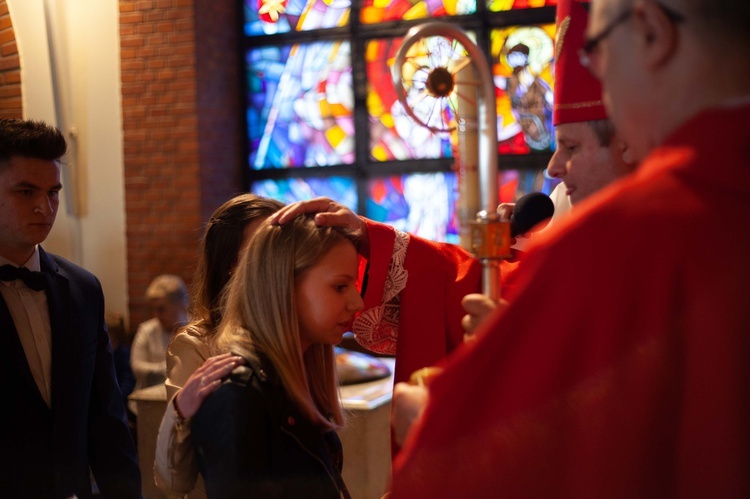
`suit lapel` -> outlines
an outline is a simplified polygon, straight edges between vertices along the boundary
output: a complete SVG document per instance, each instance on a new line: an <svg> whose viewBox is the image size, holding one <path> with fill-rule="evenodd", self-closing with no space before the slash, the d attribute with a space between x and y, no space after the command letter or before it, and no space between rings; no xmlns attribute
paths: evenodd
<svg viewBox="0 0 750 499"><path fill-rule="evenodd" d="M71 372L65 367L71 365L72 345L71 299L69 279L59 272L59 267L49 255L39 247L41 270L46 273L47 285L46 290L51 328L51 344L52 348L51 359L52 409L57 408L62 401L63 394L70 393Z"/></svg>

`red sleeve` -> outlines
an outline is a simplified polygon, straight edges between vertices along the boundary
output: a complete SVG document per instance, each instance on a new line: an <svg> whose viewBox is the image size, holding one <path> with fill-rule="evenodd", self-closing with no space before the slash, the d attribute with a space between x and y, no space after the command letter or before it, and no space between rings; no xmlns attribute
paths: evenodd
<svg viewBox="0 0 750 499"><path fill-rule="evenodd" d="M368 272L364 297L364 308L355 321L353 328L357 341L365 347L377 352L394 354L396 358L395 382L404 381L417 369L437 364L451 351L463 343L461 299L467 294L480 291L481 270L479 263L467 252L456 245L434 242L396 230L390 226L365 219L369 239Z"/></svg>
<svg viewBox="0 0 750 499"><path fill-rule="evenodd" d="M363 297L365 310L381 304L390 264L393 252L395 237L395 230L391 226L373 221L363 218L366 223L369 241L369 255L365 255L368 264L367 287Z"/></svg>
<svg viewBox="0 0 750 499"><path fill-rule="evenodd" d="M405 381L415 370L439 363L450 352L463 343L461 320L464 314L461 301L466 294L480 292L481 269L477 260L459 246L434 242L411 236L404 265L408 273L407 286L401 293L399 328L396 362L396 381Z"/></svg>

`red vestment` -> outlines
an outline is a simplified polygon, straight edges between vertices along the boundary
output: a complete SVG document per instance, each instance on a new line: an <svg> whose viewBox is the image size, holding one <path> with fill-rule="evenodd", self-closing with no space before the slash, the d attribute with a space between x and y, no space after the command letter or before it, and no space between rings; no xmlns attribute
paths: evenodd
<svg viewBox="0 0 750 499"><path fill-rule="evenodd" d="M557 227L538 237L525 259L513 304L490 319L475 342L450 355L445 372L433 381L423 419L411 434L394 464L393 498L446 497L660 497L750 497L750 182L750 104L702 112L677 131L631 175L588 199Z"/></svg>
<svg viewBox="0 0 750 499"><path fill-rule="evenodd" d="M436 365L464 341L461 320L465 314L460 301L466 294L481 292L481 267L478 261L459 246L435 242L394 230L391 226L364 219L367 224L370 247L369 268L363 311L354 323L354 333L362 345L376 352L393 354L396 358L395 382L406 381L413 372L421 368ZM507 299L511 295L519 262L501 262L500 273L502 297Z"/></svg>

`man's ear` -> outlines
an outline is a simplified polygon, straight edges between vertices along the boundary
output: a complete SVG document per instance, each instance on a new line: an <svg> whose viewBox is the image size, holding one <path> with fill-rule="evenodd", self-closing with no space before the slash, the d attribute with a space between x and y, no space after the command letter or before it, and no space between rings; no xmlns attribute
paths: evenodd
<svg viewBox="0 0 750 499"><path fill-rule="evenodd" d="M633 27L640 36L639 39L638 50L642 51L647 65L652 68L656 68L665 65L675 53L678 41L678 31L675 23L658 3L651 0L642 0L636 2L633 7Z"/></svg>

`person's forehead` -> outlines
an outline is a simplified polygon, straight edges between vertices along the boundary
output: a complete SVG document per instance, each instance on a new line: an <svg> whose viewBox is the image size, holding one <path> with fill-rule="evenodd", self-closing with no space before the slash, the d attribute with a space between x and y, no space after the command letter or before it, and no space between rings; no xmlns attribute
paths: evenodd
<svg viewBox="0 0 750 499"><path fill-rule="evenodd" d="M60 166L60 160L51 160L34 157L27 156L23 155L13 155L8 158L4 163L5 165L12 166L36 165L38 164L53 165Z"/></svg>
<svg viewBox="0 0 750 499"><path fill-rule="evenodd" d="M561 142L576 142L581 143L589 141L596 140L594 132L590 125L586 122L575 122L573 123L566 123L558 125L555 130L557 140Z"/></svg>
<svg viewBox="0 0 750 499"><path fill-rule="evenodd" d="M31 158L23 156L13 156L0 166L0 175L8 182L15 184L23 183L44 188L52 188L59 184L60 178L60 165L58 161L52 160L45 160L37 158Z"/></svg>
<svg viewBox="0 0 750 499"><path fill-rule="evenodd" d="M356 275L356 269L358 265L356 254L356 249L353 243L347 240L342 240L333 245L320 259L316 267L327 273L346 274L351 274L352 269L351 266L352 262L356 263L354 272Z"/></svg>

